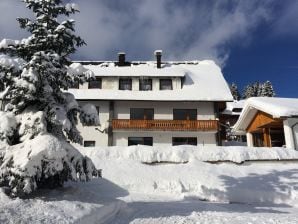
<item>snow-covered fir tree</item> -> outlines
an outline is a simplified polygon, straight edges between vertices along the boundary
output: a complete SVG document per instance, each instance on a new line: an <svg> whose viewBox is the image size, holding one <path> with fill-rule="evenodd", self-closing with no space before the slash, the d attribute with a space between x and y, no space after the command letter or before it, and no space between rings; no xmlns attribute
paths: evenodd
<svg viewBox="0 0 298 224"><path fill-rule="evenodd" d="M232 95L235 101L236 99L237 101L240 100L241 96L238 90L238 88L236 84L234 83L233 82L230 86L230 90Z"/></svg>
<svg viewBox="0 0 298 224"><path fill-rule="evenodd" d="M267 82L263 83L260 96L274 97L275 95L275 93L271 82L269 81L265 81Z"/></svg>
<svg viewBox="0 0 298 224"><path fill-rule="evenodd" d="M258 81L255 82L250 84L249 84L244 88L243 95L243 99L247 99L251 97L257 97L266 96L271 97L275 96L275 91L274 93L273 87L270 81L267 81L263 83L261 83Z"/></svg>
<svg viewBox="0 0 298 224"><path fill-rule="evenodd" d="M254 92L253 96L256 97L257 97L261 96L262 86L262 84L258 81L257 81L252 84L253 88L253 92Z"/></svg>
<svg viewBox="0 0 298 224"><path fill-rule="evenodd" d="M254 97L255 95L255 91L253 85L249 84L244 88L244 90L242 95L243 97L243 99L247 99L251 97Z"/></svg>
<svg viewBox="0 0 298 224"><path fill-rule="evenodd" d="M77 5L70 3L64 4L62 0L23 0L27 8L33 11L35 19L23 18L17 19L22 29L26 29L31 35L27 38L20 40L13 40L5 39L0 42L0 85L5 87L2 97L5 102L5 107L0 114L0 186L4 186L9 189L9 193L16 196L30 193L40 187L52 187L61 186L66 180L77 180L86 181L97 175L97 171L89 158L85 157L76 149L66 142L66 139L78 143L82 143L82 138L76 127L79 117L83 125L88 125L98 122L96 115L91 111L97 111L91 104L84 110L80 108L73 95L60 90L66 90L76 82L84 82L94 75L81 65L76 63L72 64L68 56L75 52L77 47L85 44L81 38L75 35L74 25L75 21L70 19L59 23L60 16L67 17L78 11Z"/></svg>

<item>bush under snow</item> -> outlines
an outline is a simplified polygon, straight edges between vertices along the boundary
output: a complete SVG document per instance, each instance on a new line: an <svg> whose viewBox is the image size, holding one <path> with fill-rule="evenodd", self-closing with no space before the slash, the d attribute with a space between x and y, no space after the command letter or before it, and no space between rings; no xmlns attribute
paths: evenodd
<svg viewBox="0 0 298 224"><path fill-rule="evenodd" d="M0 145L2 156L0 167L0 185L8 186L11 190L10 195L21 195L24 193L29 194L38 187L43 187L44 183L49 187L61 186L65 180L82 181L89 181L93 176L97 176L96 170L91 160L87 157L83 157L79 151L69 144L60 140L52 135L48 134L40 135L31 140L28 140L20 144L10 146L4 145Z"/></svg>

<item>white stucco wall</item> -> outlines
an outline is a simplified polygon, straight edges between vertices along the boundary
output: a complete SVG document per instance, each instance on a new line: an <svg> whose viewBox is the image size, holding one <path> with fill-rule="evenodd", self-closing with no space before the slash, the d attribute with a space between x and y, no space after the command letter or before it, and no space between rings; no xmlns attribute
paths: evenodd
<svg viewBox="0 0 298 224"><path fill-rule="evenodd" d="M246 134L247 140L247 146L249 147L253 147L253 137L252 133L247 132Z"/></svg>
<svg viewBox="0 0 298 224"><path fill-rule="evenodd" d="M150 132L114 132L113 135L113 145L122 146L127 146L128 144L128 137L152 137L153 139L153 145L156 146L168 145L172 145L172 138L175 137L197 137L197 141L198 145L216 145L216 135L215 133L211 133L205 132L207 133L199 132L160 132L152 131Z"/></svg>
<svg viewBox="0 0 298 224"><path fill-rule="evenodd" d="M288 148L290 148L298 150L298 118L289 118L285 120L284 120L283 124L284 126L284 130L286 146Z"/></svg>
<svg viewBox="0 0 298 224"><path fill-rule="evenodd" d="M166 119L173 120L173 108L182 109L197 109L198 114L197 117L198 120L204 120L215 119L214 110L214 104L211 102L154 102L122 101L116 101L114 104L114 119L130 119L130 108L154 108L154 119ZM198 141L198 145L216 145L216 133L208 132L165 132L151 131L141 132L121 131L113 130L113 145L118 145L127 146L128 141L128 137L153 137L154 145L161 145L165 144L170 145L172 144L172 137L197 137ZM95 106L99 106L99 117L101 126L83 127L80 123L78 126L84 141L95 141L96 146L108 146L108 134L99 132L94 128L98 128L101 130L107 126L109 118L109 101L79 101L80 105L88 103L94 104Z"/></svg>
<svg viewBox="0 0 298 224"><path fill-rule="evenodd" d="M154 108L154 119L166 119L173 120L173 109L197 109L197 120L204 120L215 119L214 108L214 102L155 102L123 101L116 101L115 104L115 119L130 119L130 108Z"/></svg>
<svg viewBox="0 0 298 224"><path fill-rule="evenodd" d="M99 116L100 126L92 126L84 127L79 123L77 127L79 131L80 131L83 138L83 141L95 141L95 146L107 146L108 144L108 134L106 133L102 133L95 129L96 128L103 130L106 126L107 128L107 123L109 119L109 102L107 101L80 101L79 104L82 105L89 103L99 107Z"/></svg>

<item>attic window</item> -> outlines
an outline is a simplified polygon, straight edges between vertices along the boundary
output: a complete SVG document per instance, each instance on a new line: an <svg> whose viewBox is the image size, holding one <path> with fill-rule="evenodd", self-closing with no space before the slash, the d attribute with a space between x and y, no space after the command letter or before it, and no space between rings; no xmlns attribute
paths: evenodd
<svg viewBox="0 0 298 224"><path fill-rule="evenodd" d="M128 79L128 78L126 79L120 79L119 82L119 90L132 90L132 79Z"/></svg>
<svg viewBox="0 0 298 224"><path fill-rule="evenodd" d="M148 91L152 90L152 79L140 79L139 82L139 90L142 91Z"/></svg>
<svg viewBox="0 0 298 224"><path fill-rule="evenodd" d="M173 88L172 83L172 79L160 79L160 90L172 90Z"/></svg>
<svg viewBox="0 0 298 224"><path fill-rule="evenodd" d="M102 79L98 77L97 76L94 80L90 80L88 85L88 89L101 89L102 87Z"/></svg>

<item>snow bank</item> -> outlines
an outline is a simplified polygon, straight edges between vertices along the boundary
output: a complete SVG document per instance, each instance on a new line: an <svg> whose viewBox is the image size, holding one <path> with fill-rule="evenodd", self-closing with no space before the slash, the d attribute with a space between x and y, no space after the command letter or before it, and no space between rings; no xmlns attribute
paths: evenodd
<svg viewBox="0 0 298 224"><path fill-rule="evenodd" d="M131 194L153 195L168 196L180 200L184 198L197 198L201 200L220 202L257 203L281 203L297 205L298 201L298 166L296 161L290 162L281 162L275 161L253 163L255 162L248 162L243 165L239 165L232 163L226 163L212 164L201 161L209 161L228 160L239 162L246 160L283 159L297 159L297 151L278 148L279 149L234 147L207 147L203 148L186 146L167 148L162 148L138 146L123 148L119 147L101 148L81 148L80 151L89 156L97 167L103 169L103 177L126 190ZM170 163L152 163L161 161ZM179 162L178 164L172 162Z"/></svg>
<svg viewBox="0 0 298 224"><path fill-rule="evenodd" d="M105 147L83 148L80 149L83 153L93 158L108 159L129 159L146 163L168 162L179 163L185 163L193 160L214 162L219 161L229 161L237 163L241 163L245 161L258 160L298 160L298 151L292 149L278 148L268 148L237 146L224 147L212 146L206 146L202 147L198 146L158 146L150 147L152 146L140 146L118 147Z"/></svg>

